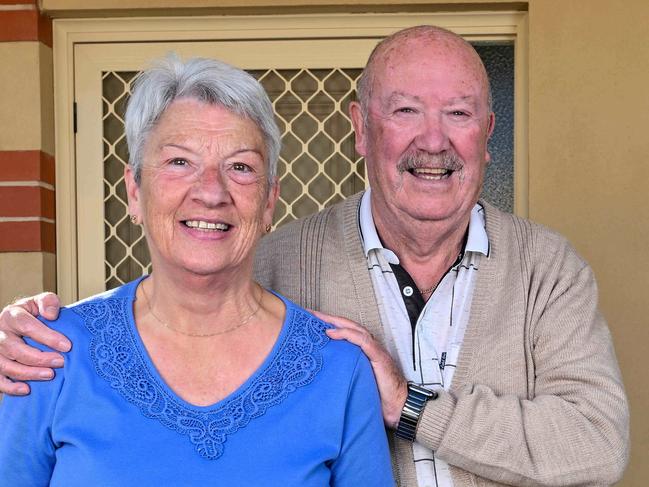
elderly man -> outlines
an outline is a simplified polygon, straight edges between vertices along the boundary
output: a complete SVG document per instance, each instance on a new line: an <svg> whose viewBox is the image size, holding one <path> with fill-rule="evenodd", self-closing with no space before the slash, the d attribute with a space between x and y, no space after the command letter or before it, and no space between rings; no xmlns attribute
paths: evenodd
<svg viewBox="0 0 649 487"><path fill-rule="evenodd" d="M360 344L372 363L379 387L385 423L395 433L391 435L395 477L404 486L519 485L607 485L620 479L628 456L628 413L626 400L607 325L597 309L597 291L592 271L562 237L528 221L504 213L478 199L490 155L486 146L494 125L486 71L474 49L460 37L437 27L423 26L400 31L381 42L372 53L359 83L359 102L350 105L358 152L365 157L371 190L303 220L284 226L264 239L256 260L259 281L309 307L346 318L328 317L336 326L329 336ZM31 334L60 350L62 338L36 325L19 306L6 308L0 323L7 336L0 348L1 353L31 365L50 366L58 355L27 352L17 334ZM0 365L6 376L24 380L46 370L28 368L2 357ZM25 310L44 312L50 296L22 303ZM2 377L0 388L10 394L27 387Z"/></svg>

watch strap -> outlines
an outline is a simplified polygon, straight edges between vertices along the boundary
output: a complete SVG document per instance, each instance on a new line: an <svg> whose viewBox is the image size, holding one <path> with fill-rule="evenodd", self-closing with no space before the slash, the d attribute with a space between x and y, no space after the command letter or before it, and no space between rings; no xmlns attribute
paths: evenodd
<svg viewBox="0 0 649 487"><path fill-rule="evenodd" d="M437 398L438 394L434 391L426 389L412 382L408 382L408 395L401 413L400 419L396 431L396 435L401 438L408 441L413 442L415 438L417 426L422 412L428 400L433 400Z"/></svg>

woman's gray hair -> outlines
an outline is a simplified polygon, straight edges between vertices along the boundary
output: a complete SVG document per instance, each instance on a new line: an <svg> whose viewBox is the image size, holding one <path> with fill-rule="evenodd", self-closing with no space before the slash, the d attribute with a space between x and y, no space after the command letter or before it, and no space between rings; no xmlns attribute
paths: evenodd
<svg viewBox="0 0 649 487"><path fill-rule="evenodd" d="M129 156L129 163L134 170L136 183L140 182L143 153L146 140L150 132L154 128L161 116L174 100L182 98L191 98L205 103L219 105L253 121L258 127L263 137L266 148L268 169L268 179L271 185L275 177L281 144L281 136L275 120L271 102L263 88L251 75L240 69L217 60L202 58L193 58L184 62L176 55L172 53L159 60L150 68L139 74L134 83L134 88L125 114L125 127Z"/></svg>

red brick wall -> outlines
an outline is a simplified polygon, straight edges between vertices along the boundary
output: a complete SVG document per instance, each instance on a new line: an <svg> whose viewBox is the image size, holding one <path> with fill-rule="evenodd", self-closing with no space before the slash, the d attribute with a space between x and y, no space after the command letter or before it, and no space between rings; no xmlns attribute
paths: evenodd
<svg viewBox="0 0 649 487"><path fill-rule="evenodd" d="M6 147L0 147L0 252L19 252L30 251L55 253L55 231L54 158L37 147L26 150L6 150ZM52 47L52 21L40 13L34 0L0 0L0 43L33 42ZM37 71L33 76L40 76Z"/></svg>

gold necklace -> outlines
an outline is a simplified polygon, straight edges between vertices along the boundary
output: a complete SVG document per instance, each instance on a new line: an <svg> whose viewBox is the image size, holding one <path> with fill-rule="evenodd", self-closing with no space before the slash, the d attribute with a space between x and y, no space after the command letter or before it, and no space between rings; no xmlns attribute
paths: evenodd
<svg viewBox="0 0 649 487"><path fill-rule="evenodd" d="M432 292L437 286L438 285L435 285L427 289L423 289L425 290L418 289L421 295L427 294Z"/></svg>
<svg viewBox="0 0 649 487"><path fill-rule="evenodd" d="M457 265L462 261L464 255L464 251L462 249L458 255L455 261L447 271L444 275L446 275L450 270L451 269ZM422 290L418 288L419 291L421 295L428 294L434 291L435 290L439 283L438 281L438 283L434 285L427 289Z"/></svg>
<svg viewBox="0 0 649 487"><path fill-rule="evenodd" d="M142 287L142 291L149 310L154 319L166 328L172 331L185 336L198 338L211 337L228 333L234 331L249 322L257 313L261 307L264 292L260 285L261 292L257 307L247 316L236 325L221 331L211 333L201 334L188 333L180 330L172 326L158 317L153 310L143 283Z"/></svg>

